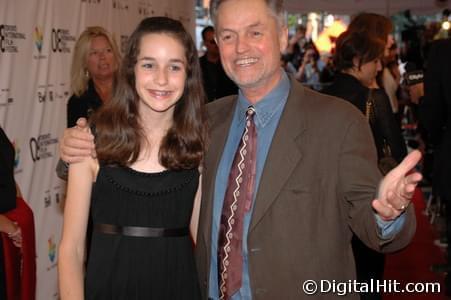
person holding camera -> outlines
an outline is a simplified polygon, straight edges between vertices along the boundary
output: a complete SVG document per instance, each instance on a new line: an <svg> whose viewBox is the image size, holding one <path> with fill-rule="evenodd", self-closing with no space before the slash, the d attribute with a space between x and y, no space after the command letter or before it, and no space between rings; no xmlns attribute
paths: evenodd
<svg viewBox="0 0 451 300"><path fill-rule="evenodd" d="M319 53L313 43L310 43L306 48L304 56L296 74L295 73L295 78L302 82L303 84L316 90L321 90L320 79L320 75L321 69L319 63Z"/></svg>

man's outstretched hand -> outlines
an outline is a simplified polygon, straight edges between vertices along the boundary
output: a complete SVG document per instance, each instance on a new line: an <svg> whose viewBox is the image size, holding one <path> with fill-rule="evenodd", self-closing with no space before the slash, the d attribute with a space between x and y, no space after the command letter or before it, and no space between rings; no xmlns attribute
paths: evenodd
<svg viewBox="0 0 451 300"><path fill-rule="evenodd" d="M393 220L396 218L407 208L411 201L416 187L423 177L419 172L413 171L415 167L421 158L421 154L418 150L414 150L406 156L400 164L386 175L381 181L378 192L378 198L372 201L372 206L378 215L384 220Z"/></svg>

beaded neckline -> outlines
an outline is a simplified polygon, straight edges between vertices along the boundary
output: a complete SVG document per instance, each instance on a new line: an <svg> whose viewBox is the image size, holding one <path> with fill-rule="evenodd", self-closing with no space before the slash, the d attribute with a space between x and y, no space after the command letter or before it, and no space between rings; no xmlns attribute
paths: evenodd
<svg viewBox="0 0 451 300"><path fill-rule="evenodd" d="M130 173L135 174L140 176L151 177L156 177L164 175L170 172L172 170L167 169L159 172L148 172L136 170L130 167L126 166L127 167L121 167L123 168Z"/></svg>
<svg viewBox="0 0 451 300"><path fill-rule="evenodd" d="M193 170L192 172L188 172L187 176L184 179L180 184L172 186L162 190L154 192L151 192L136 190L123 185L114 179L110 174L106 173L104 175L107 181L117 188L121 190L141 196L152 196L150 197L160 196L175 192L180 190L190 183L195 178L198 173ZM165 170L161 172L157 173L142 173L133 169L127 168L121 168L139 176L150 177L161 176L162 174L166 174L172 171L170 170Z"/></svg>

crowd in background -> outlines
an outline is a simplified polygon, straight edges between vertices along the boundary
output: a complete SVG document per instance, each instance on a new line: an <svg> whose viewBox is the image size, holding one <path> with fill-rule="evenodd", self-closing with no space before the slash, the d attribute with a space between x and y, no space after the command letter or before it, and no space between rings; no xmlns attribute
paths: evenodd
<svg viewBox="0 0 451 300"><path fill-rule="evenodd" d="M419 149L425 156L419 167L424 177L422 185L430 196L428 205L433 205L434 214L444 216L446 227L436 245L447 249L447 264L430 266L433 271L445 273L445 294L451 294L451 268L449 263L451 254L448 242L451 238L451 201L449 184L450 160L450 135L451 103L449 86L450 62L450 30L440 22L433 22L426 25L418 25L407 10L404 15L408 22L407 27L398 34L399 40L395 41L392 36L394 29L390 19L373 14L361 14L354 18L346 32L342 33L335 42L332 53L320 54L311 40L305 34L305 27L300 24L292 36L288 47L281 57L281 64L285 70L305 85L318 91L337 96L351 102L366 116L372 128L380 164L387 156L387 145L391 157L398 163L406 154L408 150ZM381 278L383 271L383 259L380 254L368 252L363 245L357 245L357 241L353 241L359 279ZM356 74L352 69L353 63L348 60L357 57L361 60ZM375 37L386 42L384 51L377 51L381 46L371 38ZM443 22L449 24L449 10L443 10ZM380 295L363 295L361 299L379 299ZM374 82L365 82L365 71ZM364 33L363 37L352 33L356 29ZM372 70L367 69L372 60L374 62Z"/></svg>

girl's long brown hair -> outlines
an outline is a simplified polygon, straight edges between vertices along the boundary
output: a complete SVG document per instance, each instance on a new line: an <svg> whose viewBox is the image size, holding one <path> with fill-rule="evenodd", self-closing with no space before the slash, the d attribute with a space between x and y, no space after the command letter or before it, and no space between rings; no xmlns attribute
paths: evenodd
<svg viewBox="0 0 451 300"><path fill-rule="evenodd" d="M206 141L206 126L204 109L205 95L203 89L199 62L195 45L190 35L180 22L166 17L153 17L142 20L130 37L127 49L121 67L120 78L114 92L113 100L106 104L93 116L92 121L95 128L97 158L102 162L108 164L115 164L125 166L132 164L137 160L145 140L143 128L140 124L139 109L139 97L135 88L135 77L134 70L139 52L141 39L145 35L153 33L160 34L167 34L179 41L184 48L187 62L186 71L187 77L183 94L175 106L172 126L163 139L159 151L159 161L165 168L173 170L190 169L199 166L204 156Z"/></svg>

